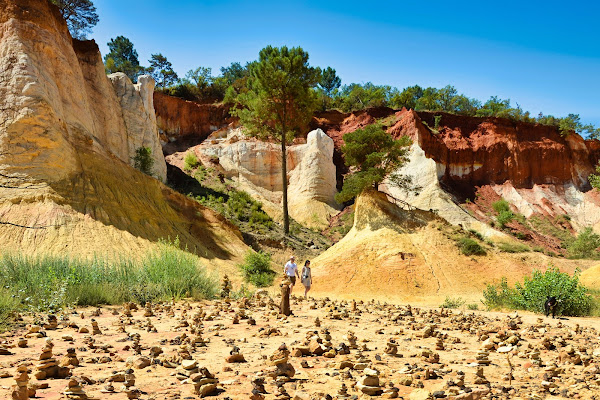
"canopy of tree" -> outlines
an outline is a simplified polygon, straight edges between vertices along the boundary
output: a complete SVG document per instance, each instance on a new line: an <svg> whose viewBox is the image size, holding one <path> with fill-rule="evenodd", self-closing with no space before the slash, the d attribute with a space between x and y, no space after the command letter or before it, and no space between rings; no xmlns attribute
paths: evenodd
<svg viewBox="0 0 600 400"><path fill-rule="evenodd" d="M99 18L96 12L96 8L91 0L51 0L54 4L58 6L62 15L66 22L72 37L81 40L86 38L87 34L91 33L91 29L99 22Z"/></svg>

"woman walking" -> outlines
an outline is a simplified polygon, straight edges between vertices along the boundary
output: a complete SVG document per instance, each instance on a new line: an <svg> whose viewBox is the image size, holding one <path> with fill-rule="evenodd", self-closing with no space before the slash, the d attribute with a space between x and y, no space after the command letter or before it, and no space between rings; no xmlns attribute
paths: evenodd
<svg viewBox="0 0 600 400"><path fill-rule="evenodd" d="M307 259L302 270L301 277L301 283L304 285L305 289L305 299L307 296L307 294L310 289L312 285L312 278L310 265L310 261L308 260Z"/></svg>

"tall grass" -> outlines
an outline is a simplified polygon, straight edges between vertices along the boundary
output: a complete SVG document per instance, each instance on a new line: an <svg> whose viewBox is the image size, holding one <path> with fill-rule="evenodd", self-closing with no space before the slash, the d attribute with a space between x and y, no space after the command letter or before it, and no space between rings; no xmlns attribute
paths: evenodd
<svg viewBox="0 0 600 400"><path fill-rule="evenodd" d="M215 297L218 284L216 279L208 275L195 256L178 249L177 240L174 244L163 242L140 261L124 259L114 262L99 258L84 260L62 256L40 256L34 257L17 254L5 254L0 256L0 306L7 304L13 310L55 312L69 305L82 305L117 304L127 301L145 302L191 297L197 299Z"/></svg>

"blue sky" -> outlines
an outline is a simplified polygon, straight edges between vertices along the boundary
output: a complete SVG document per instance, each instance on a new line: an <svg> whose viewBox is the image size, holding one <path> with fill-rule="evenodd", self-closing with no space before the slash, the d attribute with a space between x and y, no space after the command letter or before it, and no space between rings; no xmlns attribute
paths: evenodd
<svg viewBox="0 0 600 400"><path fill-rule="evenodd" d="M256 59L260 49L267 45L301 46L309 52L311 65L335 68L344 84L370 81L377 84L387 84L401 88L415 84L440 87L450 84L466 95L485 101L492 95L510 99L536 116L539 111L557 116L579 113L583 122L600 126L600 35L598 31L599 3L575 1L569 3L553 1L455 2L444 1L410 2L300 1L296 2L254 1L170 1L96 0L100 21L90 36L97 41L103 55L107 52L106 43L113 37L124 35L133 42L144 66L151 54L160 52L169 59L180 76L190 69L200 66L211 67L215 76L221 67L236 61L244 63Z"/></svg>

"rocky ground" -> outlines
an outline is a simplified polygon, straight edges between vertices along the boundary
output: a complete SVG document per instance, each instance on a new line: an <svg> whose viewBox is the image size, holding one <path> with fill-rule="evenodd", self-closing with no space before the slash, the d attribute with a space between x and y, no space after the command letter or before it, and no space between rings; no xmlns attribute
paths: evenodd
<svg viewBox="0 0 600 400"><path fill-rule="evenodd" d="M252 299L156 304L145 307L128 304L118 307L78 309L55 317L45 315L38 321L25 319L23 328L3 335L0 347L0 398L26 399L28 394L44 399L74 398L127 399L194 399L205 395L223 399L333 399L380 397L413 399L446 398L460 399L505 398L539 399L546 398L599 398L600 387L598 330L600 323L596 319L570 318L553 319L531 314L503 313L425 308L381 303L292 298L292 316L282 317L278 312L278 297L260 290Z"/></svg>

